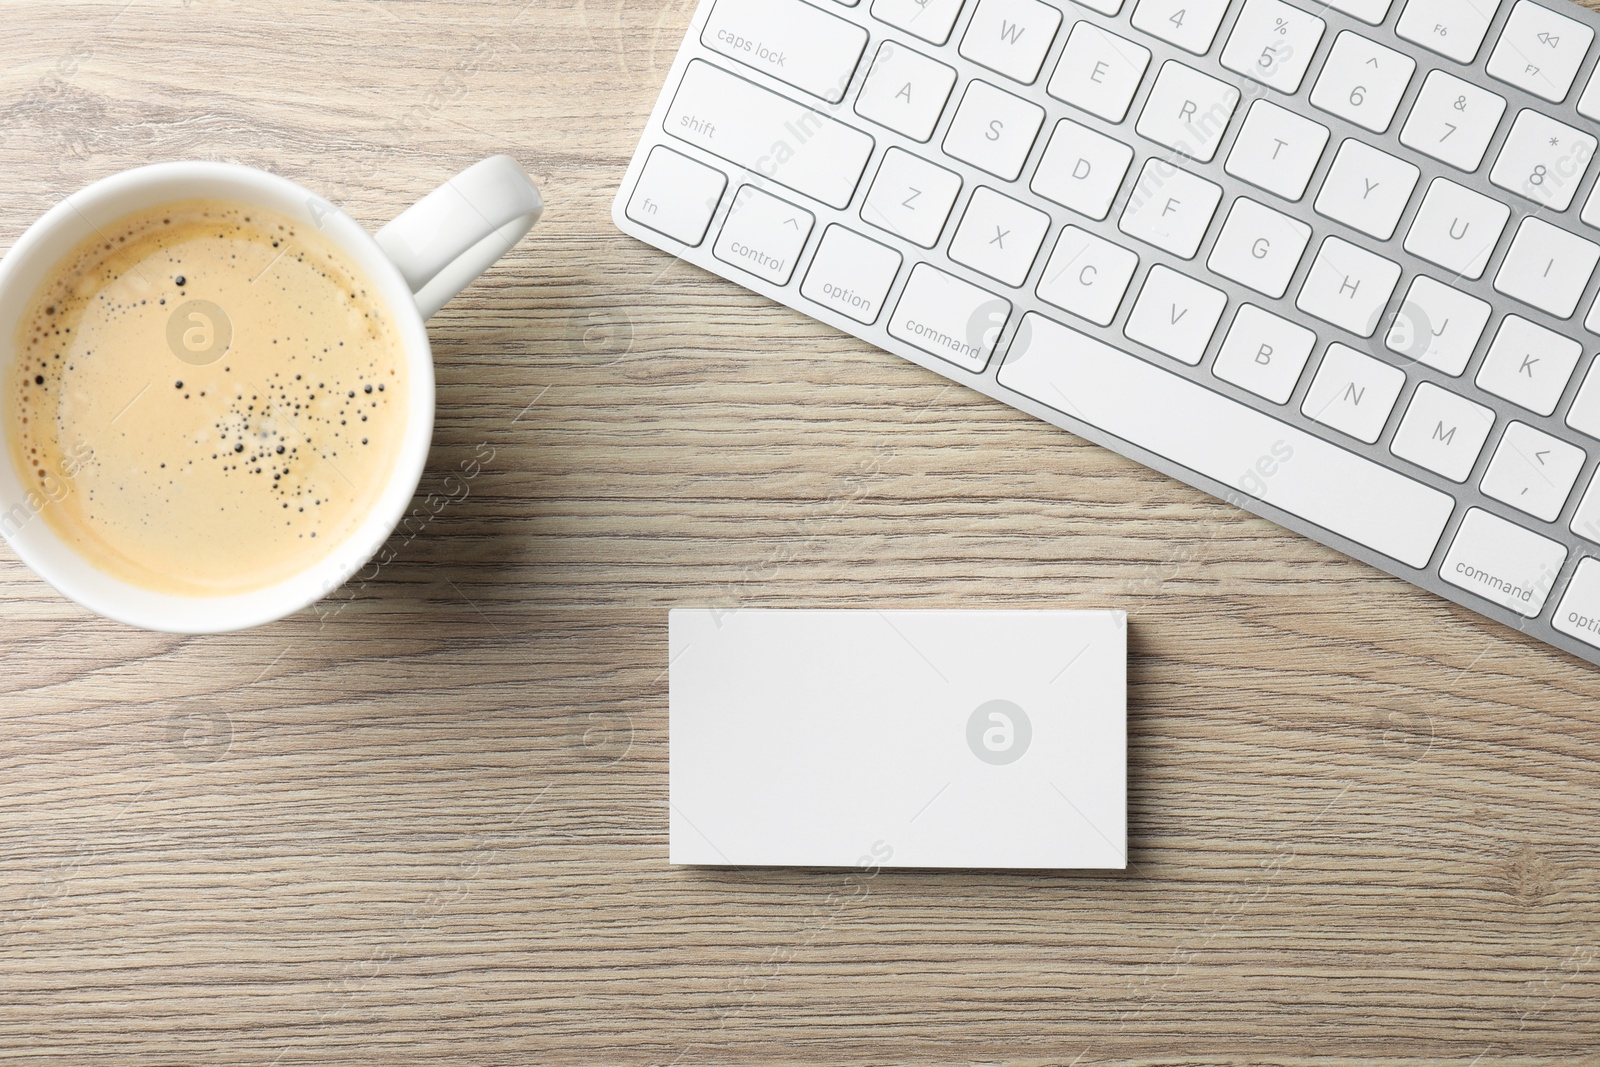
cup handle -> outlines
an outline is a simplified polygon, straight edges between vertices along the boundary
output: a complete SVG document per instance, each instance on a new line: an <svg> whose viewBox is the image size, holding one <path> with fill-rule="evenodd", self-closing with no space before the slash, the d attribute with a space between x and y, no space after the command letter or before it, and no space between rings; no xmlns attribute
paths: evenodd
<svg viewBox="0 0 1600 1067"><path fill-rule="evenodd" d="M428 319L510 250L540 219L544 207L537 187L513 157L501 155L485 159L444 183L378 232L376 240L386 255L396 265L413 292L422 316Z"/></svg>

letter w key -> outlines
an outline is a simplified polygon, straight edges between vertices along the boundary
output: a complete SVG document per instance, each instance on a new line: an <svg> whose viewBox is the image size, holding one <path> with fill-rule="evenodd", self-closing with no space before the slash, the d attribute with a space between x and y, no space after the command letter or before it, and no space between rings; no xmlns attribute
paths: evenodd
<svg viewBox="0 0 1600 1067"><path fill-rule="evenodd" d="M958 50L962 56L1021 83L1030 84L1035 81L1062 21L1061 10L1037 0L981 0Z"/></svg>

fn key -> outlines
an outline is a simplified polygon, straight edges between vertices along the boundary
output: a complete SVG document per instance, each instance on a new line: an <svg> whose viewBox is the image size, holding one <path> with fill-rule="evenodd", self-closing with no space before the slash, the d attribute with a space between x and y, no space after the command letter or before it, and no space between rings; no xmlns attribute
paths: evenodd
<svg viewBox="0 0 1600 1067"><path fill-rule="evenodd" d="M658 146L652 151L626 208L627 218L691 247L701 245L728 181L722 172L669 149Z"/></svg>

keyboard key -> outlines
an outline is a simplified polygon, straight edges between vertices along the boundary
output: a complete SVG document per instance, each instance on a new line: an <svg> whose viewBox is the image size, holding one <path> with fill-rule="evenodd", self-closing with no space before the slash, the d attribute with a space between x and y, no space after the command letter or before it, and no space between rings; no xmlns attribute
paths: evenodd
<svg viewBox="0 0 1600 1067"><path fill-rule="evenodd" d="M957 78L956 70L893 42L885 42L878 50L858 95L855 108L857 114L919 142L928 141L946 106Z"/></svg>
<svg viewBox="0 0 1600 1067"><path fill-rule="evenodd" d="M1436 178L1430 185L1404 243L1407 251L1457 274L1474 280L1481 278L1510 215L1509 207L1443 178Z"/></svg>
<svg viewBox="0 0 1600 1067"><path fill-rule="evenodd" d="M1122 6L1123 0L1077 0L1084 6L1108 16L1114 16L1118 14Z"/></svg>
<svg viewBox="0 0 1600 1067"><path fill-rule="evenodd" d="M1435 70L1429 74L1400 136L1402 144L1463 171L1476 172L1507 108L1505 98L1441 71Z"/></svg>
<svg viewBox="0 0 1600 1067"><path fill-rule="evenodd" d="M1311 237L1312 227L1242 196L1233 205L1206 264L1210 270L1275 299L1283 296Z"/></svg>
<svg viewBox="0 0 1600 1067"><path fill-rule="evenodd" d="M969 84L943 143L943 148L946 153L1007 181L1016 180L1036 139L1044 118L1044 110L1038 106L976 79Z"/></svg>
<svg viewBox="0 0 1600 1067"><path fill-rule="evenodd" d="M1220 291L1159 264L1152 267L1131 313L1125 331L1126 336L1187 365L1199 365L1227 303L1227 297Z"/></svg>
<svg viewBox="0 0 1600 1067"><path fill-rule="evenodd" d="M1581 213L1581 221L1590 226L1600 228L1600 184L1597 184L1590 194Z"/></svg>
<svg viewBox="0 0 1600 1067"><path fill-rule="evenodd" d="M627 217L691 247L700 245L727 185L727 179L721 171L666 148L658 146L652 150L626 209Z"/></svg>
<svg viewBox="0 0 1600 1067"><path fill-rule="evenodd" d="M873 149L873 138L825 115L720 70L701 60L690 62L663 123L667 133L833 207L843 209L851 199ZM804 140L795 137L790 130L810 131Z"/></svg>
<svg viewBox="0 0 1600 1067"><path fill-rule="evenodd" d="M1461 63L1470 64L1474 59L1498 8L1499 0L1409 0L1396 26L1398 36Z"/></svg>
<svg viewBox="0 0 1600 1067"><path fill-rule="evenodd" d="M1163 159L1148 159L1145 164L1119 222L1119 229L1125 233L1185 259L1193 259L1223 195L1220 187L1174 166Z"/></svg>
<svg viewBox="0 0 1600 1067"><path fill-rule="evenodd" d="M1589 488L1575 513L1571 528L1572 532L1592 542L1600 543L1600 472L1597 472L1590 484Z"/></svg>
<svg viewBox="0 0 1600 1067"><path fill-rule="evenodd" d="M1236 88L1175 61L1164 64L1136 125L1139 134L1200 162L1209 162L1214 157L1240 98Z"/></svg>
<svg viewBox="0 0 1600 1067"><path fill-rule="evenodd" d="M1107 326L1112 322L1126 293L1138 263L1137 254L1073 226L1064 229L1046 266L1038 290L1039 299L1101 326Z"/></svg>
<svg viewBox="0 0 1600 1067"><path fill-rule="evenodd" d="M979 188L974 193L950 246L949 258L1014 288L1022 285L1031 269L1050 225L1049 215L986 188Z"/></svg>
<svg viewBox="0 0 1600 1067"><path fill-rule="evenodd" d="M1490 175L1492 184L1557 211L1564 211L1571 203L1593 157L1597 142L1595 138L1531 110L1524 110L1518 116Z"/></svg>
<svg viewBox="0 0 1600 1067"><path fill-rule="evenodd" d="M1583 350L1579 343L1515 315L1506 315L1476 377L1477 387L1543 416L1552 415Z"/></svg>
<svg viewBox="0 0 1600 1067"><path fill-rule="evenodd" d="M874 0L871 10L872 15L879 20L936 45L946 44L965 0Z"/></svg>
<svg viewBox="0 0 1600 1067"><path fill-rule="evenodd" d="M1554 522L1563 510L1586 460L1583 450L1521 422L1511 422L1492 459L1481 485L1482 493L1546 522Z"/></svg>
<svg viewBox="0 0 1600 1067"><path fill-rule="evenodd" d="M1353 139L1348 139L1342 144L1315 203L1316 211L1380 240L1391 238L1420 177L1420 171L1416 166Z"/></svg>
<svg viewBox="0 0 1600 1067"><path fill-rule="evenodd" d="M801 289L802 295L818 304L869 325L877 320L902 261L900 253L835 224L825 231Z"/></svg>
<svg viewBox="0 0 1600 1067"><path fill-rule="evenodd" d="M708 18L700 40L709 49L831 103L841 102L860 60L868 39L867 30L800 0L717 0Z"/></svg>
<svg viewBox="0 0 1600 1067"><path fill-rule="evenodd" d="M1061 10L1035 0L980 0L961 43L959 53L963 57L1024 84L1030 84L1037 78L1047 52L1062 21Z"/></svg>
<svg viewBox="0 0 1600 1067"><path fill-rule="evenodd" d="M1563 545L1527 530L1480 508L1468 511L1444 561L1439 575L1447 582L1528 618L1539 617L1565 562L1567 551Z"/></svg>
<svg viewBox="0 0 1600 1067"><path fill-rule="evenodd" d="M1598 297L1592 306L1589 313L1585 320L1585 328L1592 333L1600 333L1600 297Z"/></svg>
<svg viewBox="0 0 1600 1067"><path fill-rule="evenodd" d="M1600 560L1588 558L1580 562L1552 621L1556 630L1579 639L1594 647L1600 647Z"/></svg>
<svg viewBox="0 0 1600 1067"><path fill-rule="evenodd" d="M1459 376L1464 370L1481 337L1491 315L1491 306L1486 302L1424 276L1418 276L1414 280L1386 338L1389 350L1453 376Z"/></svg>
<svg viewBox="0 0 1600 1067"><path fill-rule="evenodd" d="M1548 101L1559 102L1566 97L1593 39L1593 31L1586 25L1528 0L1518 0L1489 60L1486 71L1494 78L1515 85Z"/></svg>
<svg viewBox="0 0 1600 1067"><path fill-rule="evenodd" d="M1030 186L1033 192L1089 218L1099 221L1105 218L1125 179L1134 154L1131 147L1064 118L1058 122Z"/></svg>
<svg viewBox="0 0 1600 1067"><path fill-rule="evenodd" d="M1375 26L1381 24L1386 18L1393 0L1329 0L1328 6Z"/></svg>
<svg viewBox="0 0 1600 1067"><path fill-rule="evenodd" d="M1572 316L1600 258L1600 246L1536 218L1525 218L1521 224L1494 282L1495 289L1562 319Z"/></svg>
<svg viewBox="0 0 1600 1067"><path fill-rule="evenodd" d="M983 370L1010 315L1011 306L1008 301L926 264L918 264L913 270L888 326L891 335L929 353L970 371L979 372Z"/></svg>
<svg viewBox="0 0 1600 1067"><path fill-rule="evenodd" d="M1585 90L1576 105L1577 111L1586 118L1600 120L1600 66L1591 75Z"/></svg>
<svg viewBox="0 0 1600 1067"><path fill-rule="evenodd" d="M1221 64L1228 69L1256 80L1286 94L1297 92L1325 29L1323 20L1279 0L1246 0L1221 56Z"/></svg>
<svg viewBox="0 0 1600 1067"><path fill-rule="evenodd" d="M1209 51L1228 6L1229 0L1141 0L1130 19L1135 28L1197 55L1203 55Z"/></svg>
<svg viewBox="0 0 1600 1067"><path fill-rule="evenodd" d="M1240 308L1212 368L1214 376L1277 404L1287 403L1297 385L1316 342L1316 335L1303 327L1249 304Z"/></svg>
<svg viewBox="0 0 1600 1067"><path fill-rule="evenodd" d="M1313 106L1346 119L1377 134L1387 130L1416 68L1416 63L1411 58L1346 30L1337 37L1310 97Z"/></svg>
<svg viewBox="0 0 1600 1067"><path fill-rule="evenodd" d="M713 251L718 258L775 284L786 285L792 276L798 258L814 226L815 219L812 213L747 185L739 189Z"/></svg>
<svg viewBox="0 0 1600 1067"><path fill-rule="evenodd" d="M1327 237L1319 250L1297 300L1298 309L1364 338L1374 334L1402 273L1398 264L1337 237Z"/></svg>
<svg viewBox="0 0 1600 1067"><path fill-rule="evenodd" d="M1395 435L1391 450L1396 455L1458 483L1464 483L1474 468L1495 422L1494 411L1425 381L1419 385Z"/></svg>
<svg viewBox="0 0 1600 1067"><path fill-rule="evenodd" d="M1600 360L1597 360L1591 367L1575 399L1566 419L1567 425L1593 438L1600 439Z"/></svg>
<svg viewBox="0 0 1600 1067"><path fill-rule="evenodd" d="M962 186L959 176L898 148L889 148L862 207L861 218L869 224L926 248L932 248L937 242Z"/></svg>
<svg viewBox="0 0 1600 1067"><path fill-rule="evenodd" d="M1303 195L1329 139L1329 129L1268 101L1258 100L1252 106L1225 164L1227 173L1291 201L1298 201Z"/></svg>
<svg viewBox="0 0 1600 1067"><path fill-rule="evenodd" d="M1455 507L1450 496L1119 350L1039 316L1028 315L999 373L1000 384L1113 436L1235 489L1237 502L1253 497L1412 567L1423 567L1430 560Z"/></svg>
<svg viewBox="0 0 1600 1067"><path fill-rule="evenodd" d="M1369 444L1376 442L1381 435L1406 380L1405 372L1343 344L1335 343L1325 353L1301 409L1305 416Z"/></svg>
<svg viewBox="0 0 1600 1067"><path fill-rule="evenodd" d="M1151 54L1148 49L1085 22L1078 22L1072 29L1061 58L1047 88L1051 96L1113 123L1123 122L1148 66Z"/></svg>

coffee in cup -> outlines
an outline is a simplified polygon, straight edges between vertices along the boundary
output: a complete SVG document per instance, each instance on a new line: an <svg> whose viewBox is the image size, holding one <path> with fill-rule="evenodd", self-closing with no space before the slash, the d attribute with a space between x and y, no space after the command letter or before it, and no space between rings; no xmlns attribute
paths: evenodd
<svg viewBox="0 0 1600 1067"><path fill-rule="evenodd" d="M258 589L308 569L346 538L369 513L391 474L407 420L405 352L397 324L358 267L312 226L261 207L208 198L166 203L100 227L47 273L19 322L11 381L5 383L6 435L21 477L52 501L42 514L62 540L104 572L139 587L175 595L222 596Z"/></svg>
<svg viewBox="0 0 1600 1067"><path fill-rule="evenodd" d="M301 184L254 168L204 161L158 163L108 176L65 198L26 230L0 261L0 437L0 522L0 539L45 581L85 608L135 627L185 634L229 633L286 618L336 590L375 556L408 510L428 462L435 410L434 375L426 321L512 249L543 215L539 190L514 158L498 154L465 168L374 233Z"/></svg>

